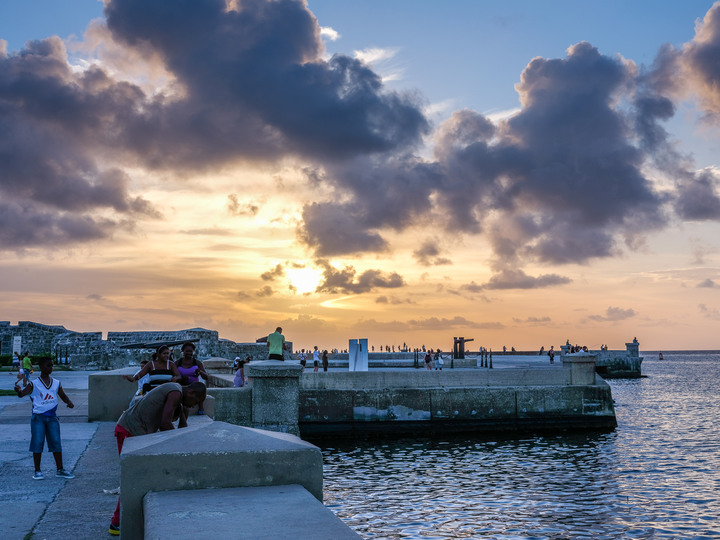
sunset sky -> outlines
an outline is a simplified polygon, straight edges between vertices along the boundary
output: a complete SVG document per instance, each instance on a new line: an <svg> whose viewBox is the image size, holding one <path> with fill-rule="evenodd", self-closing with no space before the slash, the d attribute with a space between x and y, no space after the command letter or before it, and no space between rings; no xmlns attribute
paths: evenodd
<svg viewBox="0 0 720 540"><path fill-rule="evenodd" d="M643 349L720 349L720 1L528 1L309 0L1 0L0 5L0 320L30 320L81 331L213 329L229 340L253 341L280 326L297 347L346 348L349 338L368 338L371 343L451 348L453 335L474 338L473 347L536 349L566 342L621 348L636 335Z"/></svg>

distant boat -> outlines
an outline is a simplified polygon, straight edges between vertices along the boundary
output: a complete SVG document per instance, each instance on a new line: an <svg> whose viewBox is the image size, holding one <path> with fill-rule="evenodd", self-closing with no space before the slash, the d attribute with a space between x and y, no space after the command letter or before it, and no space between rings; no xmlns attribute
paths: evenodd
<svg viewBox="0 0 720 540"><path fill-rule="evenodd" d="M658 359L661 360L665 359L663 357L663 353L661 352L660 351Z"/></svg>

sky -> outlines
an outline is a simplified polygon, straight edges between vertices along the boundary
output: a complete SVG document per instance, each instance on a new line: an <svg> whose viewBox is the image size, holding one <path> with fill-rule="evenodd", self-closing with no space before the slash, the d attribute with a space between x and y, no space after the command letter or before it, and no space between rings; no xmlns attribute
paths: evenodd
<svg viewBox="0 0 720 540"><path fill-rule="evenodd" d="M203 326L235 341L253 341L280 326L296 348L346 348L348 339L368 338L371 344L450 349L455 335L474 339L471 347L537 349L566 342L621 349L636 336L644 349L717 349L720 318L720 4L704 1L384 1L342 2L327 0L3 0L0 4L0 320L54 323L76 331L178 330Z"/></svg>

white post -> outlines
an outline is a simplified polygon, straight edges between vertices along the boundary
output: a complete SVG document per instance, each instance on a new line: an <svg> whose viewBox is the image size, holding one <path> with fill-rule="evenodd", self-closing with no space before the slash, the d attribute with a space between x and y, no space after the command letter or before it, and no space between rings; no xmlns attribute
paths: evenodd
<svg viewBox="0 0 720 540"><path fill-rule="evenodd" d="M368 339L350 339L348 351L349 355L349 372L360 371L368 372Z"/></svg>

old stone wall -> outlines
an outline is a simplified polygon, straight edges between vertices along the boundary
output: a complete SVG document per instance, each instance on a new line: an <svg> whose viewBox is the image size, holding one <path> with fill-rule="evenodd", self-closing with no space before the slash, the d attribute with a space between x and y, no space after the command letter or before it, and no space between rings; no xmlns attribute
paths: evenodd
<svg viewBox="0 0 720 540"><path fill-rule="evenodd" d="M58 362L69 364L79 369L96 369L105 370L139 365L141 360L149 358L155 347L139 348L125 348L129 345L190 341L195 342L197 358L225 358L232 361L236 356L251 355L256 360L267 360L267 346L263 343L237 343L231 340L220 339L217 331L199 328L169 331L108 332L106 341L102 339L102 332L76 332L68 330L62 326L47 325L29 321L21 321L15 326L8 321L0 321L0 354L12 355L14 344L20 342L21 351L29 350L31 355L36 356L44 354L52 355ZM176 358L180 357L180 344L172 347Z"/></svg>
<svg viewBox="0 0 720 540"><path fill-rule="evenodd" d="M68 333L68 330L61 326L46 325L29 321L19 321L18 326L13 326L7 321L3 321L0 325L0 343L1 347L0 354L7 355L13 354L13 348L14 338L19 336L21 339L21 351L30 351L31 355L51 354L53 339L59 335Z"/></svg>
<svg viewBox="0 0 720 540"><path fill-rule="evenodd" d="M117 347L139 343L153 343L167 341L200 340L195 342L196 348L196 354L200 357L207 357L218 356L219 346L218 344L219 340L218 332L216 331L199 328L195 328L177 331L150 331L128 332L108 332L108 341Z"/></svg>

